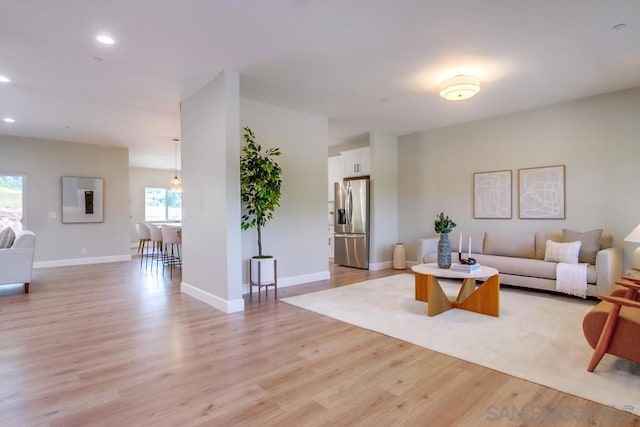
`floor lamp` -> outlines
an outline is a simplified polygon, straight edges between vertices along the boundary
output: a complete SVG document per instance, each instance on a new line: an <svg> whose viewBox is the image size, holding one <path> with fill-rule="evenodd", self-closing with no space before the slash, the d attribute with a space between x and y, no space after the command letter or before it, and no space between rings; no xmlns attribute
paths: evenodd
<svg viewBox="0 0 640 427"><path fill-rule="evenodd" d="M629 242L636 243L640 243L640 225L638 225L629 235L625 237L624 241ZM640 245L633 251L633 257L632 266L636 268L640 268Z"/></svg>

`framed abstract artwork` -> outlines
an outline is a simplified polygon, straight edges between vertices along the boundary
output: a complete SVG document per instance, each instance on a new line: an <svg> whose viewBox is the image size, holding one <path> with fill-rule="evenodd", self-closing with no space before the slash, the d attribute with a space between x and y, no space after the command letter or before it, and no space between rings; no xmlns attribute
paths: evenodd
<svg viewBox="0 0 640 427"><path fill-rule="evenodd" d="M565 219L565 165L554 166L540 167L519 169L519 219Z"/></svg>
<svg viewBox="0 0 640 427"><path fill-rule="evenodd" d="M474 219L508 219L512 218L512 170L501 170L503 171L479 172L473 174Z"/></svg>
<svg viewBox="0 0 640 427"><path fill-rule="evenodd" d="M103 222L103 178L94 178L72 177L66 176L62 178L62 223L90 223Z"/></svg>

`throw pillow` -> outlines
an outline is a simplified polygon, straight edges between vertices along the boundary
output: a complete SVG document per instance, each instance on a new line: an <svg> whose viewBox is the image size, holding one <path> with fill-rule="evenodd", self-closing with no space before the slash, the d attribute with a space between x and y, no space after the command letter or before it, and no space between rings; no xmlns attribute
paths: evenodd
<svg viewBox="0 0 640 427"><path fill-rule="evenodd" d="M563 229L563 242L568 242L581 241L581 246L579 256L579 263L586 263L595 264L597 252L599 251L600 245L600 241L602 236L603 230L599 229L581 233L573 230Z"/></svg>
<svg viewBox="0 0 640 427"><path fill-rule="evenodd" d="M7 227L1 231L0 232L0 248L9 248L13 245L15 238L15 234L11 227Z"/></svg>
<svg viewBox="0 0 640 427"><path fill-rule="evenodd" d="M580 241L565 243L560 243L547 240L546 243L545 256L544 261L559 262L574 264L578 264L579 254L581 243Z"/></svg>

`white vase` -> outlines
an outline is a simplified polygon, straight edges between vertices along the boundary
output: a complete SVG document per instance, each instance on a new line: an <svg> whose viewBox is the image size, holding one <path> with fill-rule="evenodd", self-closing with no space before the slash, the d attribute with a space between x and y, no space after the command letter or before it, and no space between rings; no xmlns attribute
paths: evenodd
<svg viewBox="0 0 640 427"><path fill-rule="evenodd" d="M396 243L393 253L393 269L406 269L406 254L405 249L402 243Z"/></svg>
<svg viewBox="0 0 640 427"><path fill-rule="evenodd" d="M276 283L276 259L272 257L273 258L251 258L251 267L250 280L253 285L264 285Z"/></svg>

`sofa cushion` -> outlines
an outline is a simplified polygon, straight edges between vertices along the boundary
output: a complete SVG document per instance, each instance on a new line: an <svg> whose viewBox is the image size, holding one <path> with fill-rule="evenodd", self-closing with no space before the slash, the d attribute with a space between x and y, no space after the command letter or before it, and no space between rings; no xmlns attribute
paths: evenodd
<svg viewBox="0 0 640 427"><path fill-rule="evenodd" d="M495 268L502 274L507 274L519 276L523 276L555 280L557 263L553 262L548 262L540 260L477 254L472 255L479 264ZM591 284L595 283L597 278L596 269L594 265L587 265L587 282ZM433 260L429 259L428 262L435 262L436 256Z"/></svg>
<svg viewBox="0 0 640 427"><path fill-rule="evenodd" d="M556 280L556 269L557 263L544 261L535 259L530 259L477 254L471 254L475 258L480 265L496 268L502 274L506 274L518 276ZM597 277L596 269L594 265L587 265L587 282L595 285ZM424 263L437 263L437 253L433 252L425 255L422 261ZM457 253L452 253L452 259L456 260Z"/></svg>
<svg viewBox="0 0 640 427"><path fill-rule="evenodd" d="M569 242L580 241L581 243L579 254L579 263L586 263L595 264L597 253L599 249L603 230L601 229L592 230L587 232L579 232L567 229L562 229L563 237L563 242Z"/></svg>
<svg viewBox="0 0 640 427"><path fill-rule="evenodd" d="M0 231L0 249L5 248L9 248L13 245L15 238L15 234L12 228L11 227L7 227Z"/></svg>
<svg viewBox="0 0 640 427"><path fill-rule="evenodd" d="M535 252L536 250L535 258L537 259L544 260L546 248L546 241L551 240L555 242L562 242L562 234L558 233L542 232L535 233L536 247Z"/></svg>
<svg viewBox="0 0 640 427"><path fill-rule="evenodd" d="M461 252L468 253L468 248L469 238L471 238L471 249L472 253L482 253L483 251L485 235L485 232L474 232L472 233L463 233L462 235L463 239ZM459 250L460 232L452 232L450 235L450 239L452 252L458 252Z"/></svg>
<svg viewBox="0 0 640 427"><path fill-rule="evenodd" d="M565 243L560 243L547 240L544 261L568 263L571 264L576 264L578 263L580 247L581 247L581 242L577 241Z"/></svg>
<svg viewBox="0 0 640 427"><path fill-rule="evenodd" d="M500 233L486 232L485 237L484 254L524 258L535 258L535 233Z"/></svg>
<svg viewBox="0 0 640 427"><path fill-rule="evenodd" d="M475 258L479 264L495 268L502 274L506 274L527 276L544 278L549 279L555 279L557 263L545 262L540 260L532 259L497 256L478 255Z"/></svg>
<svg viewBox="0 0 640 427"><path fill-rule="evenodd" d="M611 248L613 245L613 236L611 235L603 235L600 241L600 245L599 248L600 250L605 249Z"/></svg>

